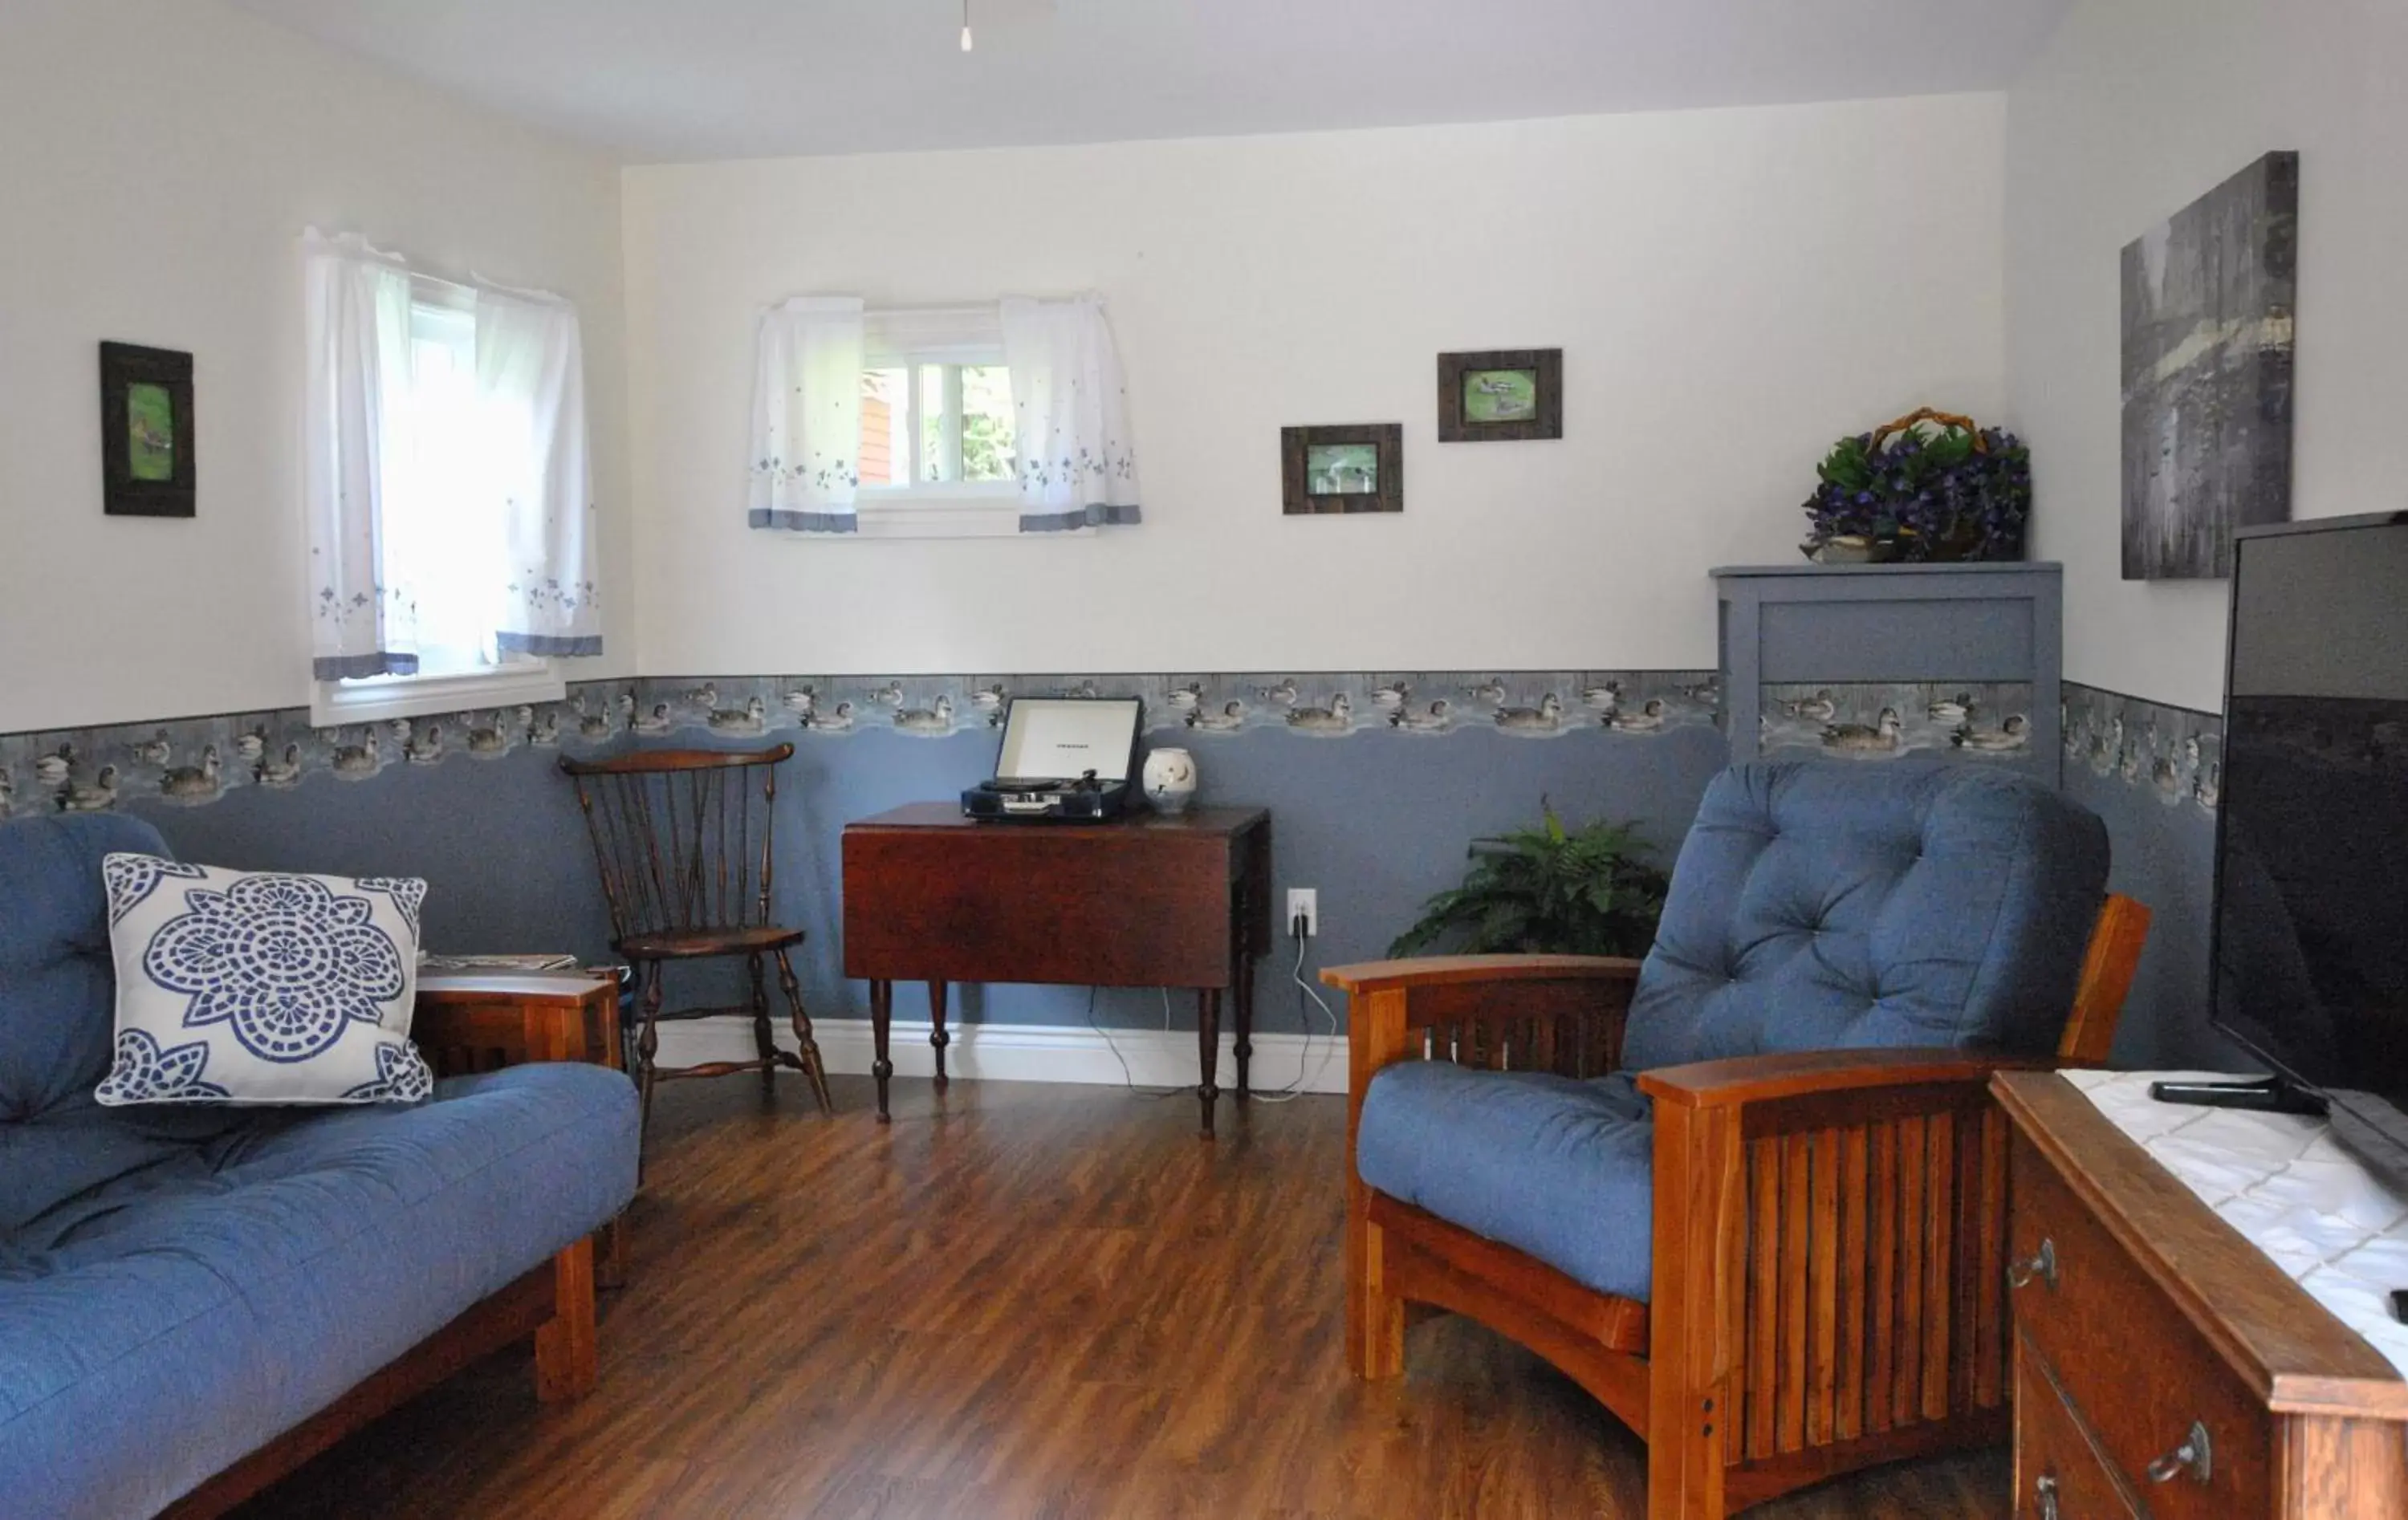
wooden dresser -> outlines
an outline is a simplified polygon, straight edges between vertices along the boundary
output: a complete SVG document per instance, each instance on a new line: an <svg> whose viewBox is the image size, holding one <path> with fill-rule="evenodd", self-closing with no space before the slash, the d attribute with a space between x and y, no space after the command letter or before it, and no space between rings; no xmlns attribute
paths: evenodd
<svg viewBox="0 0 2408 1520"><path fill-rule="evenodd" d="M2094 1516L2213 1520L2277 1515L2303 1520L2395 1520L2408 1513L2408 1385L2388 1362L2106 1118L2080 1090L2052 1072L2000 1074L1992 1088L2014 1126L2010 1169L2009 1296L2014 1318L2015 1511L2018 1520L2087 1520Z"/></svg>

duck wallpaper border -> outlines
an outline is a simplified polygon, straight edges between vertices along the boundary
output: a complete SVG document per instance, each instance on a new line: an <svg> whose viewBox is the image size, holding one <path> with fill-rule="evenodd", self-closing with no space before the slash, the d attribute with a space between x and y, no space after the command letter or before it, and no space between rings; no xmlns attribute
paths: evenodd
<svg viewBox="0 0 2408 1520"><path fill-rule="evenodd" d="M808 747L879 728L930 739L996 727L1010 696L1136 695L1145 701L1147 732L1158 741L1194 742L1207 769L1211 743L1270 730L1302 741L1418 742L1477 730L1533 740L1646 738L1719 723L1720 694L1712 670L1558 670L1106 675L734 676L631 679L571 683L566 701L318 729L304 707L66 729L0 733L0 816L106 810L136 799L200 807L236 790L369 781L389 767L490 761L527 749L576 753L648 740L790 736ZM2021 759L2019 688L1951 689L1948 684L1766 689L1764 753L1783 756L1820 753L1864 760L1912 752ZM2213 810L2220 780L2221 722L2214 716L2067 683L2064 730L2068 762L2149 790L2162 801Z"/></svg>

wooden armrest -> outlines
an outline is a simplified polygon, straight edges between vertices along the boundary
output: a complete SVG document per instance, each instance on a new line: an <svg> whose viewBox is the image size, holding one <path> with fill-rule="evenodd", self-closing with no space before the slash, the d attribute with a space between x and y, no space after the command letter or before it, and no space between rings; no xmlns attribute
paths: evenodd
<svg viewBox="0 0 2408 1520"><path fill-rule="evenodd" d="M1478 983L1543 981L1635 981L1641 963L1632 958L1555 954L1494 954L1422 957L1366 963L1324 968L1319 980L1352 995L1380 991Z"/></svg>
<svg viewBox="0 0 2408 1520"><path fill-rule="evenodd" d="M1350 1089L1359 1097L1372 1075L1388 1065L1428 1052L1437 1058L1509 1069L1544 1069L1575 1076L1601 1076L1618 1058L1623 1023L1640 963L1624 958L1533 954L1431 957L1326 968L1321 978L1349 994Z"/></svg>
<svg viewBox="0 0 2408 1520"><path fill-rule="evenodd" d="M2049 1067L2045 1059L1942 1048L1828 1050L1718 1060L1655 1069L1638 1076L1639 1088L1658 1101L1686 1108L1722 1108L1823 1094L1946 1083L1985 1083L1996 1070Z"/></svg>

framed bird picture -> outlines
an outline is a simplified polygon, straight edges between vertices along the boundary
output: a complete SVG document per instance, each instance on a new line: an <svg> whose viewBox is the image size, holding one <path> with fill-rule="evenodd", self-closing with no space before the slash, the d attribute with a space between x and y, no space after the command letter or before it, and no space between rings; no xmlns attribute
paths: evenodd
<svg viewBox="0 0 2408 1520"><path fill-rule="evenodd" d="M1305 515L1399 512L1403 509L1401 423L1288 427L1282 430L1283 512L1288 515Z"/></svg>
<svg viewBox="0 0 2408 1520"><path fill-rule="evenodd" d="M196 500L192 354L112 342L100 343L100 362L105 513L108 514L193 518Z"/></svg>
<svg viewBox="0 0 2408 1520"><path fill-rule="evenodd" d="M1442 442L1558 439L1562 437L1562 352L1561 349L1442 353L1438 358L1439 439Z"/></svg>

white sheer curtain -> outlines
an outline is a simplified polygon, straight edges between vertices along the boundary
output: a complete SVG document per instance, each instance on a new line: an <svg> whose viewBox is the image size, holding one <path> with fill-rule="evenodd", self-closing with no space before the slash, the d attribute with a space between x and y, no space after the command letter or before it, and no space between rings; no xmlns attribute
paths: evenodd
<svg viewBox="0 0 2408 1520"><path fill-rule="evenodd" d="M495 645L500 652L549 657L597 656L603 650L595 562L595 509L591 489L579 317L573 306L557 296L479 285L475 297L475 367L480 410L492 441L492 502L501 520L504 547Z"/></svg>
<svg viewBox="0 0 2408 1520"><path fill-rule="evenodd" d="M351 235L330 238L312 230L304 238L306 370L304 459L313 671L319 681L412 674L418 669L414 589L399 575L388 575L381 523L385 461L404 449L390 402L407 394L411 382L411 285L406 265Z"/></svg>
<svg viewBox="0 0 2408 1520"><path fill-rule="evenodd" d="M1126 396L1116 351L1098 296L1083 295L1062 301L1008 297L1001 304L1003 340L1014 402L1022 502L1020 530L1025 534L1140 523L1137 467L1126 421Z"/></svg>
<svg viewBox="0 0 2408 1520"><path fill-rule="evenodd" d="M749 524L756 528L824 533L855 532L862 376L865 360L864 302L856 296L821 296L794 298L765 314L759 327L751 434Z"/></svg>

